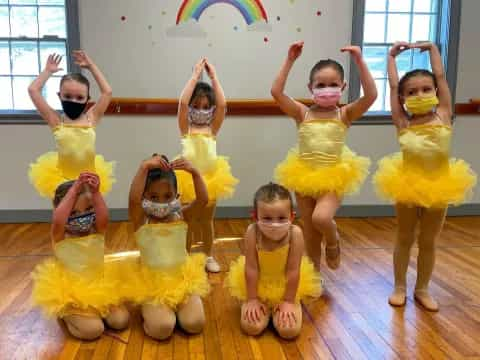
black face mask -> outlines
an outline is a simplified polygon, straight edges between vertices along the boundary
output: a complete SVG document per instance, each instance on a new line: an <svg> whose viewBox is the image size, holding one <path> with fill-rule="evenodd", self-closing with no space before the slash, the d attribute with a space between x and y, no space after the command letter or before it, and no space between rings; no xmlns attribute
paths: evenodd
<svg viewBox="0 0 480 360"><path fill-rule="evenodd" d="M64 113L71 119L74 120L78 119L84 111L87 105L87 103L80 103L64 100L61 101L61 102Z"/></svg>

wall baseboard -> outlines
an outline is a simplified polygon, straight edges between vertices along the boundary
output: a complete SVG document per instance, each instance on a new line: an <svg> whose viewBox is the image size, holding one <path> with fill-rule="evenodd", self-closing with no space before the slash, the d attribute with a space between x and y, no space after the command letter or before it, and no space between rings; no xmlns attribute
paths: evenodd
<svg viewBox="0 0 480 360"><path fill-rule="evenodd" d="M40 210L0 210L0 223L47 223L51 221L51 210L42 209ZM390 217L395 216L395 211L393 206L387 205L345 205L340 208L337 214L338 217L355 217L359 218L368 217ZM251 207L223 207L219 206L216 212L216 218L220 219L237 218L250 218ZM451 207L448 211L448 216L480 216L480 203L467 204L457 207ZM110 209L110 215L111 221L125 221L129 218L127 209Z"/></svg>

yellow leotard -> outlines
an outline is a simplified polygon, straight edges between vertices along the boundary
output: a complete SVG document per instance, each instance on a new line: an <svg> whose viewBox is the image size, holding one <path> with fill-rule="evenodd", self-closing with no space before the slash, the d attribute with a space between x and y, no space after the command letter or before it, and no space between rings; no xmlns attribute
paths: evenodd
<svg viewBox="0 0 480 360"><path fill-rule="evenodd" d="M451 204L457 205L462 203L471 192L476 182L476 176L467 163L462 160L449 159L452 130L450 126L440 125L427 125L413 125L400 131L398 138L400 144L401 152L388 156L379 161L378 169L373 180L377 191L380 196L393 202L429 208L444 208Z"/></svg>
<svg viewBox="0 0 480 360"><path fill-rule="evenodd" d="M93 234L83 237L67 238L55 244L54 249L55 257L47 260L37 266L32 274L34 280L33 297L34 303L40 307L47 315L62 317L73 314L103 316L107 315L111 305L117 305L125 298L125 294L120 291L122 279L121 270L121 265L113 261L104 262L104 236L99 234Z"/></svg>
<svg viewBox="0 0 480 360"><path fill-rule="evenodd" d="M279 305L282 302L286 286L286 278L285 274L289 251L289 242L287 244L272 251L257 249L258 256L259 276L257 287L258 298L263 302L271 306ZM317 297L321 295L321 291L320 274L315 271L313 265L309 259L304 256L301 261L300 274L300 278L295 300L297 302L312 297ZM225 281L225 285L229 288L231 295L243 301L247 301L247 290L245 276L245 256L241 256L230 264L230 269Z"/></svg>
<svg viewBox="0 0 480 360"><path fill-rule="evenodd" d="M32 183L35 187L39 194L45 197L53 198L57 186L66 181L77 179L81 172L88 171L94 172L100 176L100 191L104 194L109 192L114 182L113 174L114 168L114 163L108 162L100 155L96 155L95 150L95 145L96 135L94 126L67 124L62 123L53 129L53 133L56 145L57 152L49 152L39 157L35 163L30 165L29 176Z"/></svg>
<svg viewBox="0 0 480 360"><path fill-rule="evenodd" d="M302 122L299 126L298 133L298 146L290 151L286 159L276 167L275 175L276 181L289 189L306 196L317 197L325 193L334 192L340 197L358 190L367 176L370 163L369 158L358 156L345 145L347 128L339 119L315 119Z"/></svg>
<svg viewBox="0 0 480 360"><path fill-rule="evenodd" d="M135 235L140 252L140 261L130 272L130 298L138 304L150 303L156 305L160 304L175 308L186 300L191 295L205 296L209 290L208 278L204 269L205 255L201 254L188 255L186 251L186 244L187 224L181 221L170 223L145 224L139 228Z"/></svg>
<svg viewBox="0 0 480 360"><path fill-rule="evenodd" d="M217 156L216 145L216 139L212 135L204 134L188 134L182 138L182 156L189 160L200 172L207 186L210 201L215 201L219 199L224 199L232 196L238 180L232 175L229 163L227 157ZM176 171L178 184L182 202L189 203L195 199L195 192L191 175L183 171Z"/></svg>

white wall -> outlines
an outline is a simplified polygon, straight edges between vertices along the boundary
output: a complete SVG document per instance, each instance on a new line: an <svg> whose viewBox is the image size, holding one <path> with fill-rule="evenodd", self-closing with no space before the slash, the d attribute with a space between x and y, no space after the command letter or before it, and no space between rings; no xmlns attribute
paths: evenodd
<svg viewBox="0 0 480 360"><path fill-rule="evenodd" d="M241 181L235 197L221 204L225 206L249 206L253 192L260 185L270 180L273 169L295 142L295 128L291 120L284 117L229 117L219 137L218 152L230 156L233 172ZM171 117L113 117L106 117L98 130L98 151L108 159L118 160L117 175L118 181L108 199L109 207L126 208L129 183L140 160L154 152L163 152L173 157L180 150L175 118ZM28 165L38 155L53 147L53 140L46 126L6 125L0 127L0 162L2 169L0 195L0 209L46 209L50 207L49 201L40 198L30 185L26 176ZM479 26L477 16L480 12L480 0L463 0L457 96L458 103L479 95L480 75L478 71L478 62L480 55L477 44ZM348 141L353 150L371 157L373 163L384 155L398 149L393 126L352 126ZM480 133L480 116L456 118L453 154L468 161L476 171L480 173L480 159L478 155L478 141ZM84 16L81 20L83 46L94 55L98 49L95 45L95 28ZM345 204L379 204L368 181L358 196L346 199ZM130 73L131 69L123 69L109 76L115 77ZM479 190L471 202L480 203ZM277 63L279 59L273 59L271 63Z"/></svg>

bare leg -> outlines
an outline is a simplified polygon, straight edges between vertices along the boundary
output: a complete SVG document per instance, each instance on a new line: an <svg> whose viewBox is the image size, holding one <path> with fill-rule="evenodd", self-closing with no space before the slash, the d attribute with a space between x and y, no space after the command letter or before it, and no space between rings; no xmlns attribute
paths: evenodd
<svg viewBox="0 0 480 360"><path fill-rule="evenodd" d="M398 227L397 234L397 238L395 246L393 260L394 270L395 286L394 291L389 298L389 303L393 306L404 306L406 301L406 277L410 256L411 247L415 241L415 230L418 219L418 207L411 207L401 204L397 204L396 207Z"/></svg>
<svg viewBox="0 0 480 360"><path fill-rule="evenodd" d="M430 311L438 311L439 306L436 300L432 298L428 291L428 285L430 281L434 266L435 260L435 244L443 226L446 214L446 209L422 209L420 220L420 232L418 241L419 245L419 251L417 263L417 279L415 291L415 299L424 307Z"/></svg>
<svg viewBox="0 0 480 360"><path fill-rule="evenodd" d="M326 257L327 265L332 269L337 269L340 264L340 257L339 236L337 230L337 226L334 217L341 203L341 199L339 199L335 193L326 193L317 199L315 209L312 216L313 226L324 235L326 242Z"/></svg>
<svg viewBox="0 0 480 360"><path fill-rule="evenodd" d="M143 326L146 334L151 337L158 340L164 340L170 337L174 330L176 322L176 317L174 311L168 307L163 305L158 305L144 304L141 309L144 322Z"/></svg>
<svg viewBox="0 0 480 360"><path fill-rule="evenodd" d="M309 197L305 197L297 192L296 195L297 205L300 211L300 215L303 222L303 231L306 249L307 254L313 263L317 271L319 271L320 267L322 247L322 235L314 228L312 220L312 216L315 208L316 203L315 199Z"/></svg>

